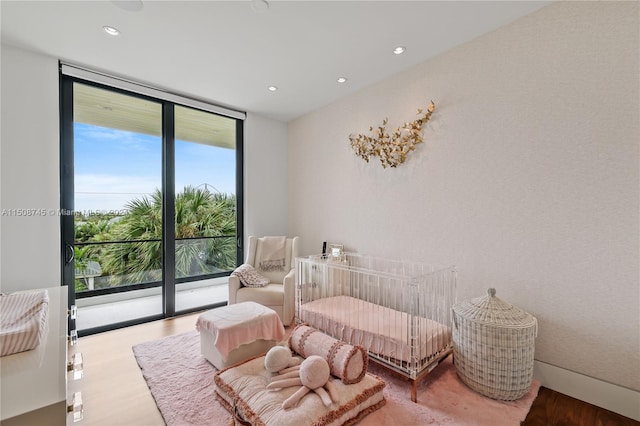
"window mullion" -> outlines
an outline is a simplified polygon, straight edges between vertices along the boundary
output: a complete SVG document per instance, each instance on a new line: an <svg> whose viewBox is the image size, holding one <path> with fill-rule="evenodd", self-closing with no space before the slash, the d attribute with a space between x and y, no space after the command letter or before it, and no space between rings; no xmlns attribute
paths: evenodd
<svg viewBox="0 0 640 426"><path fill-rule="evenodd" d="M175 315L176 308L175 285L175 249L176 245L175 240L175 117L174 104L167 102L163 102L163 140L162 155L163 163L162 167L163 171L162 175L163 195L163 218L162 222L163 234L163 303L165 316L170 317Z"/></svg>

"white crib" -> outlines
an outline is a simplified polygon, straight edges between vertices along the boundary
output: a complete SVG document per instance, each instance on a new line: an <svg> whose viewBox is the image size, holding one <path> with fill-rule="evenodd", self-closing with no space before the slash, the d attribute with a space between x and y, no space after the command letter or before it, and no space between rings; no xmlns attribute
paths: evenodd
<svg viewBox="0 0 640 426"><path fill-rule="evenodd" d="M456 299L456 267L442 268L416 263L377 258L353 253L344 253L337 257L317 255L296 259L296 322L307 324L349 344L360 345L366 349L371 359L393 370L411 380L411 400L417 402L417 383L452 351L451 323L450 310Z"/></svg>

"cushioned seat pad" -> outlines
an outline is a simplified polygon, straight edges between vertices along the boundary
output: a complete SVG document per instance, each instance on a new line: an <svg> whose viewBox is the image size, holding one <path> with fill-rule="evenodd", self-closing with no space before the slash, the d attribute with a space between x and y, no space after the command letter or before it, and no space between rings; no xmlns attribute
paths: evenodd
<svg viewBox="0 0 640 426"><path fill-rule="evenodd" d="M385 401L383 394L385 383L377 377L367 373L358 384L345 385L337 378L331 376L332 383L338 390L340 398L328 407L324 406L319 396L312 392L305 395L295 407L284 410L281 403L300 388L296 386L279 390L267 390L266 386L272 376L264 368L264 355L218 372L215 377L215 388L218 399L232 415L235 414L241 420L256 426L266 425L289 426L313 425L315 426L352 424L384 405Z"/></svg>
<svg viewBox="0 0 640 426"><path fill-rule="evenodd" d="M236 300L238 303L247 301L251 301L259 303L265 306L273 306L282 305L284 290L283 284L275 284L271 283L263 287L255 288L242 288L237 291Z"/></svg>

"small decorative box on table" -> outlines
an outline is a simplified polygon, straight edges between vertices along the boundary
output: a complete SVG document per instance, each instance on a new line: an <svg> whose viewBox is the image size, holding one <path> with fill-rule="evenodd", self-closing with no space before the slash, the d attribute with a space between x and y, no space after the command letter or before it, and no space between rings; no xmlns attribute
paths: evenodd
<svg viewBox="0 0 640 426"><path fill-rule="evenodd" d="M196 323L196 328L200 333L202 355L219 370L266 352L285 336L284 328L276 312L269 308L254 302L244 302L207 311L199 316Z"/></svg>
<svg viewBox="0 0 640 426"><path fill-rule="evenodd" d="M517 400L529 391L533 376L534 350L534 341L537 335L537 319L530 314L514 306L503 301L495 296L495 289L490 288L487 296L455 304L452 309L454 327L453 332L454 361L459 378L472 389L491 398L503 400Z"/></svg>

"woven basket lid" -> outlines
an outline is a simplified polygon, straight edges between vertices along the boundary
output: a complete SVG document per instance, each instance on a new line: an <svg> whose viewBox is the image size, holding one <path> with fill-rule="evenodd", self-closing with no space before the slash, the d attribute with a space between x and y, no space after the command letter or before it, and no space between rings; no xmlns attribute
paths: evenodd
<svg viewBox="0 0 640 426"><path fill-rule="evenodd" d="M488 288L488 295L457 303L452 308L455 314L467 320L483 324L487 324L521 328L536 326L537 322L535 317L521 309L510 304L497 297L495 288Z"/></svg>

